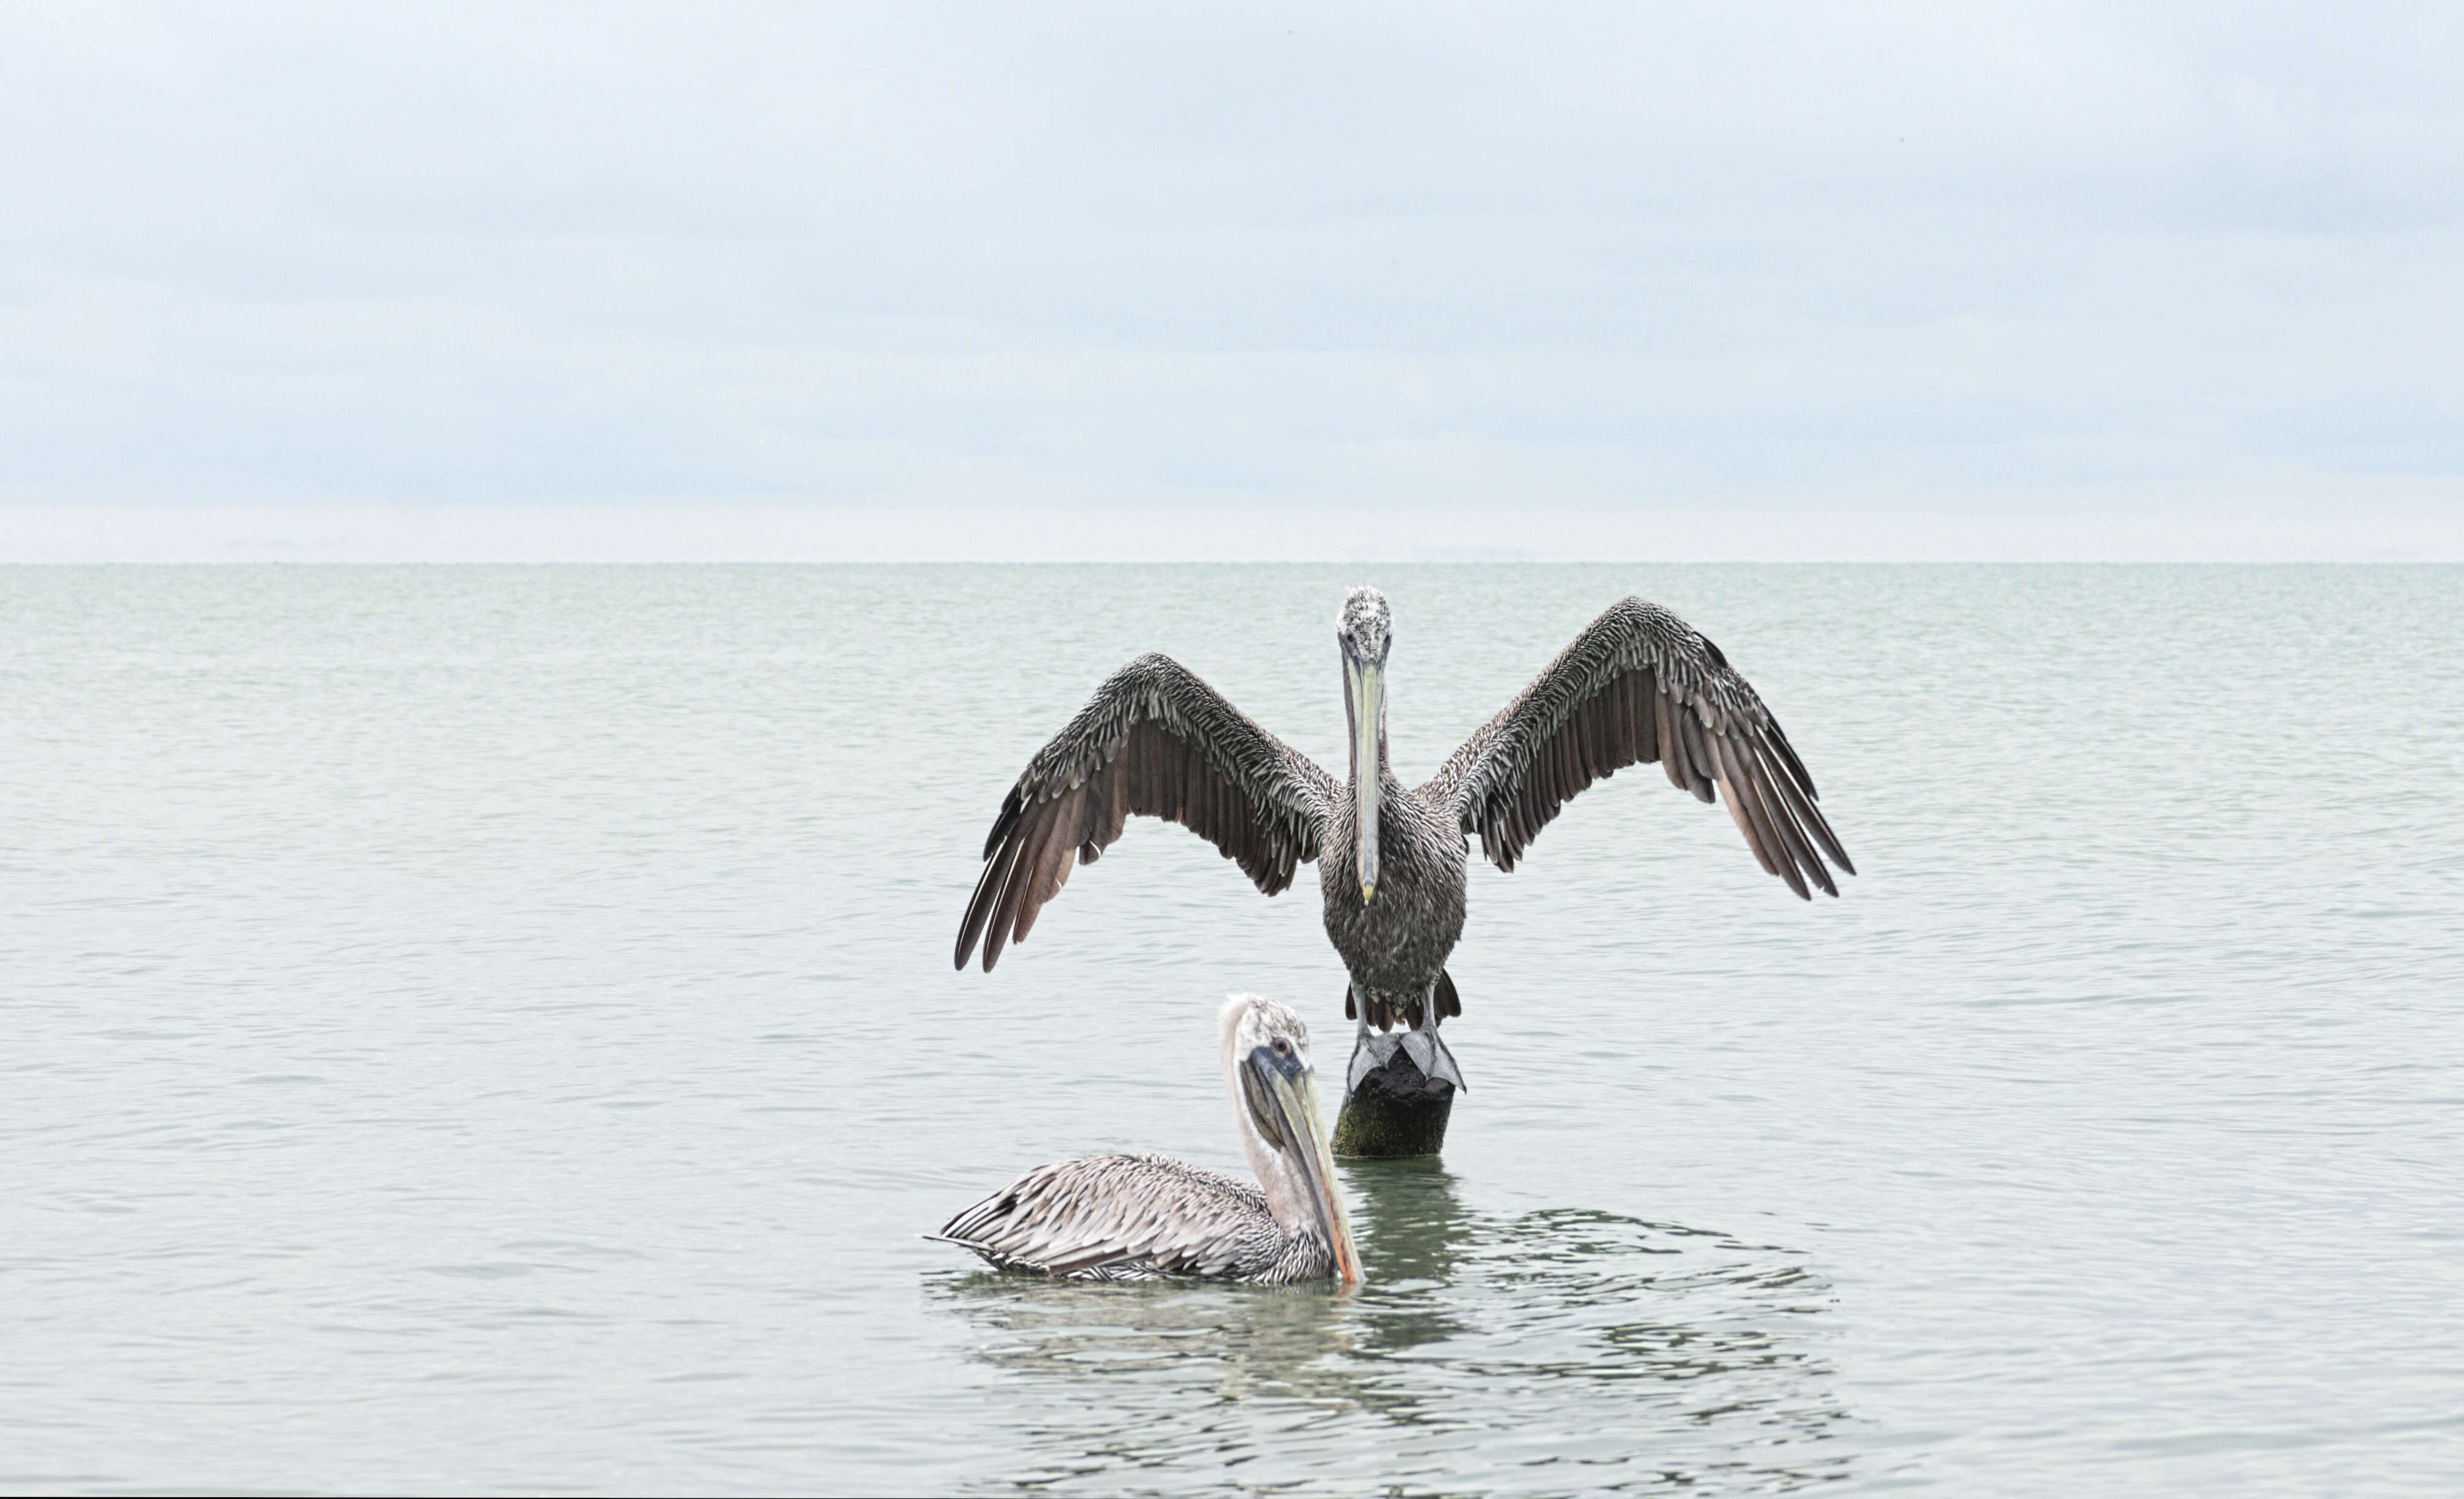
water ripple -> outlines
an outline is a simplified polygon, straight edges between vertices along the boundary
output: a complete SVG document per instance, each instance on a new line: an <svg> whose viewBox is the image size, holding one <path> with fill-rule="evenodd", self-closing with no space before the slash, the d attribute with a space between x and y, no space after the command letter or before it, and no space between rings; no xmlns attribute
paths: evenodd
<svg viewBox="0 0 2464 1499"><path fill-rule="evenodd" d="M1455 1179L1434 1162L1353 1162L1344 1173L1356 1201L1367 1285L1347 1295L1324 1288L1108 1287L955 1272L941 1283L945 1301L982 1333L979 1356L1008 1376L995 1398L1020 1445L1023 1466L985 1488L1162 1492L1229 1470L1242 1488L1277 1492L1441 1491L1453 1472L1484 1472L1483 1488L1517 1491L1641 1491L1693 1487L1713 1476L1780 1490L1844 1477L1850 1459L1820 1444L1846 1417L1821 1350L1828 1291L1802 1253L1710 1231L1578 1208L1489 1216L1464 1207Z"/></svg>

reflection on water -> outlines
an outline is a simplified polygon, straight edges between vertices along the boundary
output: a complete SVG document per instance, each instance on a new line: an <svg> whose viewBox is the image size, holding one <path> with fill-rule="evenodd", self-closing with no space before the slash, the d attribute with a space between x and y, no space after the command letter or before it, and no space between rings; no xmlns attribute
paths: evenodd
<svg viewBox="0 0 2464 1499"><path fill-rule="evenodd" d="M1441 1343L1467 1331L1444 1297L1434 1294L1453 1282L1460 1252L1473 1227L1448 1174L1438 1157L1348 1161L1342 1166L1360 1236L1366 1283L1360 1293L1364 1342L1379 1354L1403 1354L1416 1347Z"/></svg>
<svg viewBox="0 0 2464 1499"><path fill-rule="evenodd" d="M1820 1445L1844 1418L1817 1346L1830 1293L1795 1252L1707 1231L1573 1208L1498 1217L1468 1209L1439 1160L1346 1162L1369 1284L1347 1295L1331 1289L1076 1285L980 1272L943 1278L946 1301L984 1334L979 1356L1015 1377L998 1388L1019 1461L986 1487L1136 1491L1211 1483L1281 1491L1427 1491L1458 1487L1464 1466L1488 1475L1478 1487L1542 1492L1712 1487L1793 1488L1846 1476L1846 1458Z"/></svg>

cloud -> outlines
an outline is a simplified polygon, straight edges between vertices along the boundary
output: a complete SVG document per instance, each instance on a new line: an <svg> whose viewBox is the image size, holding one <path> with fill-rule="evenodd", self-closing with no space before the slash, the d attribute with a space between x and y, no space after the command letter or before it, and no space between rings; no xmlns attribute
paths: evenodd
<svg viewBox="0 0 2464 1499"><path fill-rule="evenodd" d="M2453 10L2055 7L1529 8L576 8L17 9L1 15L0 496L22 503L690 504L1068 508L1734 507L2054 513L2162 504L2343 507L2384 493L2410 507L2464 472L2464 109L2453 87L2464 47Z"/></svg>

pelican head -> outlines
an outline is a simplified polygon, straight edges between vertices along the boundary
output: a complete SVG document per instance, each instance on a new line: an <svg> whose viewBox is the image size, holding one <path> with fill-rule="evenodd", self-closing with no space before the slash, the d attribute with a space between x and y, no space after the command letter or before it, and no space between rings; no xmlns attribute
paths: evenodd
<svg viewBox="0 0 2464 1499"><path fill-rule="evenodd" d="M1291 1008L1257 995L1230 995L1221 1016L1226 1079L1243 1143L1277 1223L1288 1233L1316 1237L1329 1247L1337 1280L1349 1286L1363 1279L1335 1177L1328 1137L1320 1116L1306 1025Z"/></svg>
<svg viewBox="0 0 2464 1499"><path fill-rule="evenodd" d="M1391 616L1386 598L1375 588L1361 586L1350 590L1338 618L1337 639L1344 664L1348 720L1351 732L1351 773L1356 829L1356 866L1364 905L1373 901L1378 873L1379 782L1385 757L1385 703L1382 673L1391 645Z"/></svg>

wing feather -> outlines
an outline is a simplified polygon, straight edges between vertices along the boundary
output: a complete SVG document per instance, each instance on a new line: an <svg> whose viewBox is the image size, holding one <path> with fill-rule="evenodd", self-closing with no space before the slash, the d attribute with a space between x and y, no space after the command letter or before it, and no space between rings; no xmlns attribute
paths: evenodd
<svg viewBox="0 0 2464 1499"><path fill-rule="evenodd" d="M1762 773L1752 782L1768 821L1775 827L1794 867L1825 893L1837 896L1837 889L1812 845L1788 796L1794 788L1785 769L1773 763L1776 758L1749 743L1744 752L1748 757L1758 757Z"/></svg>
<svg viewBox="0 0 2464 1499"><path fill-rule="evenodd" d="M1705 805L1713 801L1713 783L1716 780L1716 767L1705 744L1697 710L1688 705L1681 705L1675 709L1692 782L1693 794Z"/></svg>
<svg viewBox="0 0 2464 1499"><path fill-rule="evenodd" d="M1655 754L1662 764L1665 775L1674 788L1693 794L1693 782L1685 767L1685 754L1675 724L1672 703L1667 694L1654 691L1651 694L1655 730Z"/></svg>
<svg viewBox="0 0 2464 1499"><path fill-rule="evenodd" d="M1733 811L1741 811L1754 853L1767 872L1777 874L1802 898L1809 898L1807 888L1760 799L1759 790L1753 778L1746 772L1738 744L1724 737L1713 739L1722 773L1719 783Z"/></svg>
<svg viewBox="0 0 2464 1499"><path fill-rule="evenodd" d="M997 856L1006 867L985 942L984 957L987 966L995 962L1003 947L1013 936L1031 878L1030 871L1039 858L1048 823L1040 805L1023 819L1013 844L1006 845Z"/></svg>
<svg viewBox="0 0 2464 1499"><path fill-rule="evenodd" d="M1125 1272L1154 1275L1216 1273L1271 1253L1281 1237L1260 1189L1236 1179L1155 1155L1111 1155L1078 1158L1034 1168L979 1202L957 1213L932 1237L966 1245L999 1268L1062 1276Z"/></svg>
<svg viewBox="0 0 2464 1499"><path fill-rule="evenodd" d="M1836 896L1838 888L1824 861L1852 875L1856 868L1819 809L1814 782L1775 718L1713 644L1662 607L1630 597L1600 615L1523 692L1451 758L1419 794L1452 810L1464 832L1479 834L1487 856L1503 870L1512 871L1534 838L1574 795L1626 766L1658 761L1671 785L1705 803L1724 802L1756 862L1805 899L1815 888Z"/></svg>
<svg viewBox="0 0 2464 1499"><path fill-rule="evenodd" d="M984 848L985 866L968 904L955 949L955 965L963 969L980 942L987 972L1008 944L1025 939L1045 904L1058 894L1077 862L1092 862L1121 835L1130 815L1147 815L1179 823L1205 838L1270 896L1289 887L1298 866L1315 859L1338 792L1324 770L1256 724L1200 679L1166 656L1151 653L1133 660L1107 680L1069 724L1036 755L1004 799Z"/></svg>

